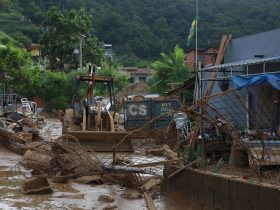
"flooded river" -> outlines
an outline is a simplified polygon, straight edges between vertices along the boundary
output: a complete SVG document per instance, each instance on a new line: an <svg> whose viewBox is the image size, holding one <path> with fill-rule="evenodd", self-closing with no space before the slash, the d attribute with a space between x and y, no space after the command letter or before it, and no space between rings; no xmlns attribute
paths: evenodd
<svg viewBox="0 0 280 210"><path fill-rule="evenodd" d="M22 157L8 150L0 144L0 209L74 209L78 210L85 209L95 209L100 210L115 206L117 210L146 210L147 208L144 198L128 199L122 197L123 194L139 194L138 192L121 186L116 184L93 185L85 184L81 184L71 181L62 184L54 183L49 180L53 190L53 194L36 194L30 195L22 194L20 190L20 185L24 179L18 180L18 175L10 171L14 171L14 167ZM54 139L61 135L62 127L60 122L55 119L46 119L44 128L42 129L41 134L44 138L50 139ZM158 196L154 201L156 208L164 210L187 210L186 206L163 196ZM100 195L107 195L114 198L114 202L110 203L105 203L97 200Z"/></svg>

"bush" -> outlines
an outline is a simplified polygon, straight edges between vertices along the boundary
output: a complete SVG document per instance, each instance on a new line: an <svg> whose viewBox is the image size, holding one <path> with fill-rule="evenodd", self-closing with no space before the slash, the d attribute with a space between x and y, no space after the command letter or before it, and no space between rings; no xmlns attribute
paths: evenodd
<svg viewBox="0 0 280 210"><path fill-rule="evenodd" d="M58 97L52 99L46 103L45 108L48 111L55 109L56 110L65 110L69 105L69 99L66 97L62 96L58 96Z"/></svg>

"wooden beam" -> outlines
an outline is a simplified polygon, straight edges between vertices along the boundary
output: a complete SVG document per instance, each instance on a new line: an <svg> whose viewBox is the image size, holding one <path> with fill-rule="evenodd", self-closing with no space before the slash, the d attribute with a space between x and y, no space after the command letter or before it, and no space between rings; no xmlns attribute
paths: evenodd
<svg viewBox="0 0 280 210"><path fill-rule="evenodd" d="M161 165L170 164L175 162L182 161L182 159L177 159L173 160L169 160L154 162L149 163L145 163L134 165L130 165L133 167L141 168L144 167L153 167Z"/></svg>
<svg viewBox="0 0 280 210"><path fill-rule="evenodd" d="M153 178L149 180L144 184L140 187L140 188L147 192L155 186L160 184L161 182L160 178Z"/></svg>
<svg viewBox="0 0 280 210"><path fill-rule="evenodd" d="M224 57L224 54L229 43L232 37L232 35L223 35L222 38L218 52L217 59L216 57L215 65L220 65ZM206 97L210 96L215 82L214 79L217 77L218 71L214 72L213 71L210 78L214 80L212 82L211 80L208 86L206 91L205 96Z"/></svg>
<svg viewBox="0 0 280 210"><path fill-rule="evenodd" d="M173 173L168 176L168 179L170 179L176 175L180 173L187 168L198 162L198 159L196 159L196 160L185 166L179 169Z"/></svg>
<svg viewBox="0 0 280 210"><path fill-rule="evenodd" d="M150 193L144 192L145 202L146 200L147 208L150 210L156 210L156 208L153 201L152 197Z"/></svg>

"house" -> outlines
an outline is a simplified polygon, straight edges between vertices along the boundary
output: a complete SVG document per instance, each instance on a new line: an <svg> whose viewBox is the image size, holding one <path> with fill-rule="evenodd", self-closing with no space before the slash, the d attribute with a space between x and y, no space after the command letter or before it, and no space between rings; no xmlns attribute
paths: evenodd
<svg viewBox="0 0 280 210"><path fill-rule="evenodd" d="M211 94L219 93L233 87L233 85L231 81L231 77L239 75L247 76L255 74L259 74L273 72L280 72L280 47L280 29L279 29L269 31L234 39L232 39L227 48L224 57L224 64L216 66L211 66L202 68L202 92L205 93L206 88L211 81L211 73L218 70L217 80L215 81L213 89ZM218 80L228 80L228 88L221 87L221 81Z"/></svg>
<svg viewBox="0 0 280 210"><path fill-rule="evenodd" d="M26 48L29 53L30 51L33 61L39 61L39 60L41 53L40 49L40 45L35 43L32 43L31 45Z"/></svg>
<svg viewBox="0 0 280 210"><path fill-rule="evenodd" d="M108 61L112 62L113 60L113 53L112 44L104 44L105 57L106 57Z"/></svg>
<svg viewBox="0 0 280 210"><path fill-rule="evenodd" d="M225 116L235 125L241 130L251 130L266 129L271 130L280 125L280 48L280 29L277 29L269 31L251 35L231 40L225 52L224 59L224 64L205 67L201 69L201 92L203 98L210 83L215 82L210 95L220 94L219 103L215 102L211 102L211 106L215 106L215 109ZM236 89L236 91L222 96L226 91L232 89ZM212 78L213 72L218 72L217 77Z"/></svg>
<svg viewBox="0 0 280 210"><path fill-rule="evenodd" d="M214 64L218 50L218 48L213 46L205 49L198 49L197 54L198 52L198 62L201 62L202 67L203 67ZM194 73L195 71L196 54L196 50L194 49L188 50L185 56L185 61L189 68L191 73Z"/></svg>
<svg viewBox="0 0 280 210"><path fill-rule="evenodd" d="M134 83L141 82L147 83L148 79L151 77L152 73L152 69L148 68L144 68L130 67L124 67L120 70L127 73L130 75L130 83Z"/></svg>
<svg viewBox="0 0 280 210"><path fill-rule="evenodd" d="M176 95L180 94L180 99L182 103L186 100L183 93L185 93L193 90L195 86L195 73L196 53L196 49L192 49L188 51L187 52L185 56L185 62L189 69L191 74L189 79L184 82L176 87L174 87L170 90L165 93L167 95ZM215 63L216 55L217 57L218 48L213 46L205 49L198 49L197 54L198 52L198 62L202 63L201 64L201 67L212 65ZM191 104L191 99L190 97L187 99L189 104L190 102Z"/></svg>

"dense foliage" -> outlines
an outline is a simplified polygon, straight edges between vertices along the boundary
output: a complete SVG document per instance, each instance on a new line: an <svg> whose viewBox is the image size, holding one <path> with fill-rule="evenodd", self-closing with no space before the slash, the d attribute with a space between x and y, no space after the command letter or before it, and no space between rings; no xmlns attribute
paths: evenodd
<svg viewBox="0 0 280 210"><path fill-rule="evenodd" d="M184 50L175 45L174 52L169 55L164 54L166 53L161 53L161 60L153 62L152 68L155 70L150 81L149 82L151 87L151 91L162 94L166 91L171 88L170 84L182 82L189 78L189 72L187 67L184 62L185 55Z"/></svg>
<svg viewBox="0 0 280 210"><path fill-rule="evenodd" d="M10 44L6 46L0 46L0 74L1 82L5 85L7 90L12 89L16 92L20 92L26 95L29 89L32 92L33 85L35 88L39 83L39 68L31 65L31 61L30 54L24 50L20 48L15 47Z"/></svg>
<svg viewBox="0 0 280 210"><path fill-rule="evenodd" d="M125 0L119 1L111 0L0 0L0 70L1 82L5 84L7 88L26 96L41 96L46 100L48 108L65 108L69 103L73 93L76 75L88 72L86 68L66 73L52 71L65 68L66 63L70 70L78 67L78 55L74 53L74 49L78 49L81 34L85 35L83 53L84 65L90 62L102 67L97 71L98 75L112 76L116 77L116 88L121 91L127 84L127 75L120 73L117 66L113 65L109 66L103 59L102 41L113 45L115 61L125 66L152 67L155 71L150 81L151 91L161 93L161 94L172 87L168 84L182 82L190 76L183 62L185 51L194 46L194 40L189 48L186 41L191 23L195 16L195 0ZM280 7L280 0L216 0L215 2L207 0L199 0L198 43L199 48L218 45L222 34L233 34L234 38L280 27L280 17L277 12ZM42 46L42 53L49 58L51 71L41 71L39 67L32 64L30 56L23 48L33 42L40 42ZM97 86L95 94L100 95L107 95L103 88Z"/></svg>
<svg viewBox="0 0 280 210"><path fill-rule="evenodd" d="M40 39L43 21L47 19L47 11L53 6L57 6L65 14L72 9L76 9L85 8L93 17L93 26L99 35L99 39L107 43L111 43L120 61L125 65L132 65L144 59L148 60L152 60L159 57L160 52L171 52L176 43L187 51L186 38L192 21L195 17L195 0L124 0L120 1L112 0L24 0L0 0L0 29L11 35L17 32L23 32L20 36L22 40L27 37L36 42ZM234 37L238 37L268 30L280 27L280 18L279 14L280 0L218 0L214 1L204 0L199 0L199 29L198 33L199 37L199 47L202 48L211 45L218 45L222 34L227 34L232 33Z"/></svg>
<svg viewBox="0 0 280 210"><path fill-rule="evenodd" d="M94 36L95 32L92 26L92 16L86 13L84 9L76 10L72 10L65 15L60 10L54 7L47 13L48 17L44 22L45 30L41 41L42 47L42 52L43 56L47 56L50 63L49 67L54 70L57 69L65 69L65 66L67 63L68 69L76 69L78 66L78 58L79 50L75 55L74 51L79 49L79 42L83 39L83 63L87 63L91 62L99 66L103 56L102 44L97 40L98 39Z"/></svg>

